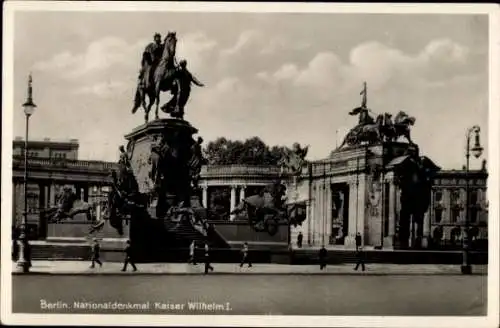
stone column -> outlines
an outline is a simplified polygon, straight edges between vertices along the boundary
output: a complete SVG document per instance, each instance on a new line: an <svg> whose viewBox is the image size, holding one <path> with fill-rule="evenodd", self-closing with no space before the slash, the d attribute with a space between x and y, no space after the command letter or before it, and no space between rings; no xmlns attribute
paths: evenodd
<svg viewBox="0 0 500 328"><path fill-rule="evenodd" d="M246 186L242 186L240 187L239 202L240 202L244 201L242 200L245 199L245 190Z"/></svg>
<svg viewBox="0 0 500 328"><path fill-rule="evenodd" d="M232 212L236 207L236 186L231 186L231 190L230 205L230 211ZM235 217L235 215L231 214L230 217L230 221L233 221Z"/></svg>
<svg viewBox="0 0 500 328"><path fill-rule="evenodd" d="M430 224L430 215L431 207L430 205L428 211L424 214L423 225L423 231L422 242L421 246L424 248L427 248L428 246L431 233Z"/></svg>
<svg viewBox="0 0 500 328"><path fill-rule="evenodd" d="M55 201L56 189L54 184L52 182L49 187L49 206L53 206L55 205Z"/></svg>
<svg viewBox="0 0 500 328"><path fill-rule="evenodd" d="M45 184L44 184L43 188L44 188L45 199L44 206L46 208L48 208L50 203L50 199L49 198L50 194L50 190L49 185Z"/></svg>
<svg viewBox="0 0 500 328"><path fill-rule="evenodd" d="M389 197L389 217L388 215L389 223L389 227L388 236L392 238L394 236L395 232L397 213L396 203L397 201L396 197L397 197L396 189L397 187L392 180L391 182L390 180Z"/></svg>
<svg viewBox="0 0 500 328"><path fill-rule="evenodd" d="M208 208L208 185L204 185L203 187L202 185L202 205L204 208Z"/></svg>

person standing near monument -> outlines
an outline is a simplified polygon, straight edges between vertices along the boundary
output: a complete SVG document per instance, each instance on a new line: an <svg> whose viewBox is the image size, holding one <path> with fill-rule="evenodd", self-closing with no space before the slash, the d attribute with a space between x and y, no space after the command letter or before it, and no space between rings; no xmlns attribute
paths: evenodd
<svg viewBox="0 0 500 328"><path fill-rule="evenodd" d="M360 232L356 233L355 240L356 246L356 250L357 252L360 247L361 247L362 243L362 238L360 233L358 233Z"/></svg>
<svg viewBox="0 0 500 328"><path fill-rule="evenodd" d="M303 236L302 232L299 232L298 236L297 237L297 246L298 248L302 248Z"/></svg>
<svg viewBox="0 0 500 328"><path fill-rule="evenodd" d="M320 270L323 270L325 267L326 269L327 251L324 244L322 245L321 249L319 250L319 254Z"/></svg>
<svg viewBox="0 0 500 328"><path fill-rule="evenodd" d="M189 255L190 255L188 263L195 265L197 265L195 255L196 247L196 243L194 239L190 245L189 251Z"/></svg>
<svg viewBox="0 0 500 328"><path fill-rule="evenodd" d="M243 267L244 263L248 263L248 267L252 267L252 264L249 258L249 249L248 244L249 243L245 242L241 251L242 255L242 259L240 265L240 267Z"/></svg>
<svg viewBox="0 0 500 328"><path fill-rule="evenodd" d="M121 271L126 271L128 264L130 263L132 267L134 272L137 271L137 268L136 268L134 259L135 255L133 250L131 246L130 240L127 240L127 246L125 249L125 255L124 265Z"/></svg>
<svg viewBox="0 0 500 328"><path fill-rule="evenodd" d="M92 254L91 257L91 263L92 261L90 268L95 268L95 263L99 264L100 266L101 267L102 267L102 263L100 260L100 245L97 239L95 238L94 237L93 242L91 249Z"/></svg>
<svg viewBox="0 0 500 328"><path fill-rule="evenodd" d="M360 247L360 248L356 250L356 257L357 261L354 269L356 272L361 264L362 271L365 271L365 265L364 256L364 252L362 247Z"/></svg>
<svg viewBox="0 0 500 328"><path fill-rule="evenodd" d="M210 264L210 251L208 243L205 243L204 250L205 248L205 259L204 257L205 265L205 274L208 274L208 270L213 271L214 269Z"/></svg>

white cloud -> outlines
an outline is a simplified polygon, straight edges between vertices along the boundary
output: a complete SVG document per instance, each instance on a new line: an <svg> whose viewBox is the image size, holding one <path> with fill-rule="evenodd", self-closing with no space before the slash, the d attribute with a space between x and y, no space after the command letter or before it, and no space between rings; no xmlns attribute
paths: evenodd
<svg viewBox="0 0 500 328"><path fill-rule="evenodd" d="M271 38L267 43L265 46L264 45L260 51L261 56L262 55L267 55L274 54L279 51L285 49L286 49L289 44L285 38L281 36L276 36L278 37Z"/></svg>
<svg viewBox="0 0 500 328"><path fill-rule="evenodd" d="M81 53L64 52L56 55L49 59L35 64L35 69L42 71L53 71L59 74L62 78L73 80L78 80L97 73L103 75L109 69L116 65L122 68L126 67L125 71L139 70L141 54L143 50L150 41L145 39L130 43L123 39L111 36L100 39L89 44L85 51ZM184 36L179 40L177 52L179 56L188 60L190 67L197 67L203 64L203 55L207 52L215 48L216 42L202 33L192 33Z"/></svg>
<svg viewBox="0 0 500 328"><path fill-rule="evenodd" d="M445 62L463 64L466 62L467 58L471 51L466 47L456 43L449 39L438 39L430 42L422 52L420 55L421 58L428 61L432 61L434 60L441 63Z"/></svg>
<svg viewBox="0 0 500 328"><path fill-rule="evenodd" d="M275 80L286 80L291 79L295 77L299 74L299 71L296 65L288 63L289 64L285 64L272 75Z"/></svg>
<svg viewBox="0 0 500 328"><path fill-rule="evenodd" d="M256 30L246 30L241 33L238 38L234 45L228 48L222 50L221 53L224 56L230 56L238 53L248 48L262 37L262 33Z"/></svg>
<svg viewBox="0 0 500 328"><path fill-rule="evenodd" d="M115 37L105 37L89 44L84 52L78 54L67 52L59 54L48 60L39 62L35 65L35 69L43 71L55 71L65 78L70 79L78 79L92 73L101 73L105 70L116 64L129 65L133 63L137 65L140 57L141 48L145 46L146 42L142 41L131 44L122 39Z"/></svg>
<svg viewBox="0 0 500 328"><path fill-rule="evenodd" d="M417 55L406 54L399 50L377 42L369 42L363 43L352 49L349 54L349 59L346 64L333 52L321 52L315 55L305 67L299 68L294 63L286 63L272 73L266 72L260 72L256 77L273 82L288 80L298 87L310 87L320 93L331 92L345 92L354 87L358 88L363 81L367 81L371 90L381 90L390 84L401 83L408 86L418 85L427 87L449 83L452 79L456 80L461 68L466 66L469 52L467 48L450 40L433 40Z"/></svg>
<svg viewBox="0 0 500 328"><path fill-rule="evenodd" d="M208 53L216 49L217 43L214 39L209 38L205 33L197 32L199 33L188 34L180 38L177 44L177 52L176 50L177 57L186 59L190 68L196 71L206 65L206 58Z"/></svg>
<svg viewBox="0 0 500 328"><path fill-rule="evenodd" d="M131 85L122 81L109 81L107 82L101 82L88 86L83 86L75 89L73 93L79 95L85 95L101 97L101 98L108 97L112 97L122 93L125 90L129 89Z"/></svg>
<svg viewBox="0 0 500 328"><path fill-rule="evenodd" d="M336 136L339 144L347 131L356 123L356 119L346 113L361 100L359 94L363 81L367 81L369 92L369 106L376 112L387 111L393 113L401 109L417 117L417 124L412 133L416 142L420 143L429 155L438 156L439 152L435 146L435 136L430 132L439 130L441 116L446 118L452 108L465 117L470 109L483 110L481 100L484 96L484 86L470 91L470 86L483 85L487 81L483 72L477 72L473 75L465 74L463 68L470 64L467 50L464 46L449 41L435 40L413 54L376 42L363 43L353 48L344 62L336 53L325 51L317 53L304 65L292 62L283 63L272 70L261 70L253 74L251 79L227 78L204 92L194 103L208 113L220 117L231 124L223 123L219 126L206 126L199 130L207 133L207 140L217 135L240 138L252 135L259 135L269 143L291 143L297 140L311 145L311 158L323 158L334 148ZM459 91L467 101L450 101L448 95ZM442 138L443 142L452 142L449 138ZM447 163L445 158L444 165L448 167L455 165ZM449 89L445 94L441 91L445 87ZM449 65L453 66L455 70L448 70ZM431 115L437 119L428 120ZM251 123L260 118L259 123Z"/></svg>

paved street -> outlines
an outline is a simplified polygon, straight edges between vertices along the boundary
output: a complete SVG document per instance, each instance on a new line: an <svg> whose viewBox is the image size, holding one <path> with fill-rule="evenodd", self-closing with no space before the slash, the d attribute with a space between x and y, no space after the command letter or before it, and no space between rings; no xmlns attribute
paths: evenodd
<svg viewBox="0 0 500 328"><path fill-rule="evenodd" d="M215 270L212 274L226 274L253 275L257 274L274 275L293 274L316 275L350 275L354 274L373 275L461 275L460 266L456 265L436 265L432 264L422 265L418 264L414 265L407 264L403 265L393 264L367 263L365 272L353 271L353 264L346 264L328 265L325 270L319 270L319 265L257 264L250 268L245 265L242 269L238 264L230 263L214 263ZM35 274L94 275L125 275L129 274L138 275L166 275L170 274L179 275L198 275L203 273L204 267L202 263L195 266L184 263L139 263L137 272L132 272L130 265L127 272L121 272L122 263L116 262L104 262L103 267L89 268L90 262L86 261L33 261L30 271ZM473 265L473 272L480 275L487 274L487 265ZM12 269L16 270L16 264L12 262Z"/></svg>
<svg viewBox="0 0 500 328"><path fill-rule="evenodd" d="M119 275L115 276L93 275L13 275L13 312L46 313L102 313L225 314L323 315L484 315L486 310L487 276L399 275L244 275L226 275ZM113 303L138 308L114 310L88 308ZM92 305L75 304L75 302L87 302Z"/></svg>

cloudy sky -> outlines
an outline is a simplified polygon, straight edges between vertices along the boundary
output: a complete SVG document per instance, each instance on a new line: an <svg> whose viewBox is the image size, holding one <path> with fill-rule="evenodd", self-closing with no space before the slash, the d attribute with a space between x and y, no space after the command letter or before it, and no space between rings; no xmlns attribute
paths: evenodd
<svg viewBox="0 0 500 328"><path fill-rule="evenodd" d="M31 119L30 138L80 139L80 158L113 161L117 159L117 146L124 143L123 135L144 121L142 111L134 115L130 114L141 52L156 32L176 31L179 39L177 53L179 58L187 58L190 71L206 84L205 88L194 88L185 118L198 128L207 141L220 136L235 139L243 139L258 135L268 144L290 145L295 141L310 145L310 159L325 157L335 148L337 130L339 143L348 129L356 124L357 118L347 115L348 111L360 103L359 93L364 80L368 85L368 106L376 113L404 110L417 118L412 134L422 151L443 168L460 168L464 163L465 131L470 125L479 124L484 132L482 141L487 147L488 101L488 17L478 15L339 14L214 13L86 12L17 12L15 16L14 77L14 102L19 105L14 114L14 136L24 134L24 118L20 105L25 101L27 75L31 70L34 80L34 99L39 109ZM476 168L481 161L473 161Z"/></svg>

